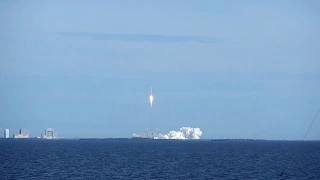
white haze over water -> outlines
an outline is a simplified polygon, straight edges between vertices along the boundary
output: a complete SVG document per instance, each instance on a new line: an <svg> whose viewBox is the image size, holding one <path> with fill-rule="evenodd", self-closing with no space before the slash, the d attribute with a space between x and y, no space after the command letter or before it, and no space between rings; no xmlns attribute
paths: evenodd
<svg viewBox="0 0 320 180"><path fill-rule="evenodd" d="M142 136L135 134L133 134L133 137L149 138L160 139L200 139L200 138L202 134L202 130L201 132L200 128L185 127L181 127L179 131L170 131L169 133L165 134L158 134L151 137L149 137L146 135Z"/></svg>

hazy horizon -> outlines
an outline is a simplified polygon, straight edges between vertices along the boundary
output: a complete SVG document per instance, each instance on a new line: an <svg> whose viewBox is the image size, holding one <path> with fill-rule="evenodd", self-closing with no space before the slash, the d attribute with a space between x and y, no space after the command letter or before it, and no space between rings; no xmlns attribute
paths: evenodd
<svg viewBox="0 0 320 180"><path fill-rule="evenodd" d="M35 1L0 1L0 125L2 138L4 128L10 129L10 136L21 128L29 128L31 136L38 136L47 128L54 128L59 135L66 138L91 137L131 137L133 133L142 134L151 117L162 134L183 127L201 128L202 133L201 139L240 138L249 139L298 140L302 139L320 105L320 70L319 31L320 1L303 1L296 0L240 1L164 1L152 2L143 0L139 1L58 1ZM320 140L320 120L318 116L305 140ZM152 113L148 101L151 85L153 89L154 99Z"/></svg>

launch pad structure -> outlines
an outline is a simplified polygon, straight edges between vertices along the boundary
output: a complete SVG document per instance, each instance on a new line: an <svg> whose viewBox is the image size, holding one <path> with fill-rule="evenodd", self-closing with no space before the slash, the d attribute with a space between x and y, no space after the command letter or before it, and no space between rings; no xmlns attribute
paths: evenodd
<svg viewBox="0 0 320 180"><path fill-rule="evenodd" d="M151 86L151 93L149 97L150 106L150 110L149 123L148 127L145 128L145 133L142 135L133 134L133 137L131 138L140 139L158 139L158 128L155 128L154 122L153 119L153 111L152 113L153 107L153 102L154 100L152 88Z"/></svg>

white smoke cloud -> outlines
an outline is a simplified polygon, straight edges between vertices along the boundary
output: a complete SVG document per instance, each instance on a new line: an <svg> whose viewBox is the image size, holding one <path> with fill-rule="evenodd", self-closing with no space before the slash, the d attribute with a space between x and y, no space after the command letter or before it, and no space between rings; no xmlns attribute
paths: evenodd
<svg viewBox="0 0 320 180"><path fill-rule="evenodd" d="M158 134L157 138L160 139L200 139L200 138L202 134L202 130L201 132L200 128L185 127L181 127L179 131L170 131L169 133L165 134Z"/></svg>

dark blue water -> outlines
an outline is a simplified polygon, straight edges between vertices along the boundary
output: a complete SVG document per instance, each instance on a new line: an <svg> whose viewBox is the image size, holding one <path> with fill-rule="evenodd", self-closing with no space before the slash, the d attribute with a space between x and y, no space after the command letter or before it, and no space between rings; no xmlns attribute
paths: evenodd
<svg viewBox="0 0 320 180"><path fill-rule="evenodd" d="M320 179L320 142L286 142L264 141L184 141L140 140L13 140L0 139L0 179ZM290 168L286 172L283 176L279 176L286 166L295 152L296 157Z"/></svg>

